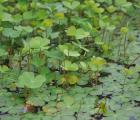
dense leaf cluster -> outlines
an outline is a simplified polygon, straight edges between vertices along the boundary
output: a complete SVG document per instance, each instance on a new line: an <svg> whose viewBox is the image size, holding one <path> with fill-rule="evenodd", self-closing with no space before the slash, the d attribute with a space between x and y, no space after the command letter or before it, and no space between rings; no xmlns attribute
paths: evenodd
<svg viewBox="0 0 140 120"><path fill-rule="evenodd" d="M139 110L140 112L140 82L139 78L140 66L139 61L140 55L140 47L139 49L140 39L139 35L140 27L140 18L139 14L140 10L140 0L0 0L0 119L3 120L71 120L89 120L93 119L100 120L140 120Z"/></svg>

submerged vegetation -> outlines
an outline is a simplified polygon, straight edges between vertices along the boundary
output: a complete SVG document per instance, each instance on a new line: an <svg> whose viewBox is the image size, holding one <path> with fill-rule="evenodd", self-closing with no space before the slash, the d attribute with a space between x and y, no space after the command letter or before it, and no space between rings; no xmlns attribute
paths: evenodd
<svg viewBox="0 0 140 120"><path fill-rule="evenodd" d="M140 120L140 34L140 1L138 0L0 0L0 119L3 120Z"/></svg>

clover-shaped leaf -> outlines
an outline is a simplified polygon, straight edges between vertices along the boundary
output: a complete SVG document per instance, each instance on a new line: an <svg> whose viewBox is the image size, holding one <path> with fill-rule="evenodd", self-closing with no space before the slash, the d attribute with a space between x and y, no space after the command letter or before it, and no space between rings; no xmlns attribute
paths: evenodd
<svg viewBox="0 0 140 120"><path fill-rule="evenodd" d="M69 71L77 71L79 69L77 64L75 63L70 62L72 61L66 60L62 63L62 65L63 69Z"/></svg>
<svg viewBox="0 0 140 120"><path fill-rule="evenodd" d="M6 21L13 22L13 18L12 15L6 12L3 12L2 15L2 21Z"/></svg>
<svg viewBox="0 0 140 120"><path fill-rule="evenodd" d="M47 38L43 38L38 36L36 37L31 39L29 43L31 48L38 49L38 48L42 48L49 44L50 42Z"/></svg>
<svg viewBox="0 0 140 120"><path fill-rule="evenodd" d="M68 8L73 10L73 9L77 8L80 4L80 2L76 1L71 2L73 3L66 1L63 2L64 6L66 6Z"/></svg>
<svg viewBox="0 0 140 120"><path fill-rule="evenodd" d="M2 34L7 37L14 38L16 38L20 36L20 31L15 30L11 28L4 28Z"/></svg>
<svg viewBox="0 0 140 120"><path fill-rule="evenodd" d="M62 52L67 56L76 57L80 56L80 53L77 51L73 49L75 48L73 48L68 44L64 45L59 45L59 48L61 52Z"/></svg>
<svg viewBox="0 0 140 120"><path fill-rule="evenodd" d="M46 38L43 38L39 36L32 38L31 39L29 42L25 42L24 40L24 49L23 47L22 53L26 53L27 52L31 49L35 50L39 51L37 50L41 51L39 50L44 50L49 48L48 45L50 42L50 40Z"/></svg>
<svg viewBox="0 0 140 120"><path fill-rule="evenodd" d="M89 32L84 31L84 29L80 28L79 30L78 28L75 35L76 39L82 39L89 36Z"/></svg>
<svg viewBox="0 0 140 120"><path fill-rule="evenodd" d="M72 36L76 38L77 39L82 39L89 36L89 32L88 32L81 28L76 29L75 26L70 26L66 31L66 32L68 36Z"/></svg>
<svg viewBox="0 0 140 120"><path fill-rule="evenodd" d="M23 74L19 76L18 81L16 85L19 87L23 87L21 88L25 87L30 88L38 88L42 86L42 85L46 80L46 78L44 76L40 75L34 76L34 73L32 72L24 72Z"/></svg>
<svg viewBox="0 0 140 120"><path fill-rule="evenodd" d="M70 26L66 31L68 36L75 36L76 31L76 27L74 26Z"/></svg>
<svg viewBox="0 0 140 120"><path fill-rule="evenodd" d="M28 20L34 19L35 17L35 16L32 11L27 11L23 13L23 19Z"/></svg>

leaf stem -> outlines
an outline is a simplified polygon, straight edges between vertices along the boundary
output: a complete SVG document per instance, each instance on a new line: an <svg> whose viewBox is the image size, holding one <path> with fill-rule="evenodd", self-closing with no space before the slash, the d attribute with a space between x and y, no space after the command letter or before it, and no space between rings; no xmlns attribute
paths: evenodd
<svg viewBox="0 0 140 120"><path fill-rule="evenodd" d="M124 40L124 57L125 59L127 52L126 54L127 50L126 52L127 48L126 46L127 42L127 35L125 33Z"/></svg>

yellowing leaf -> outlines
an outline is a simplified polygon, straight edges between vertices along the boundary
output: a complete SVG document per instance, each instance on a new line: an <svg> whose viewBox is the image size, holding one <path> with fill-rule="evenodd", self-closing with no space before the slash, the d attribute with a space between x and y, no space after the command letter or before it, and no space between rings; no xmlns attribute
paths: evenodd
<svg viewBox="0 0 140 120"><path fill-rule="evenodd" d="M126 27L122 27L120 31L122 31L120 32L125 34L128 33L128 28Z"/></svg>
<svg viewBox="0 0 140 120"><path fill-rule="evenodd" d="M103 66L107 63L106 62L103 58L93 56L91 59L91 61L89 63L89 67L94 71L98 71L102 70Z"/></svg>
<svg viewBox="0 0 140 120"><path fill-rule="evenodd" d="M106 62L103 58L97 57L94 56L91 60L91 63L94 64L98 65L102 65L106 64Z"/></svg>
<svg viewBox="0 0 140 120"><path fill-rule="evenodd" d="M76 84L79 80L79 79L76 75L70 74L66 74L68 75L64 75L61 79L61 84L63 84L67 83L71 85L72 85Z"/></svg>
<svg viewBox="0 0 140 120"><path fill-rule="evenodd" d="M71 75L67 76L68 83L72 85L77 83L79 80L79 78L75 75Z"/></svg>
<svg viewBox="0 0 140 120"><path fill-rule="evenodd" d="M62 20L60 19L64 19L64 13L60 12L58 13L56 13L55 16L56 18Z"/></svg>
<svg viewBox="0 0 140 120"><path fill-rule="evenodd" d="M122 71L125 75L129 76L133 74L135 72L133 70L126 68L125 67Z"/></svg>
<svg viewBox="0 0 140 120"><path fill-rule="evenodd" d="M53 23L53 20L51 19L47 19L43 21L43 25L46 27L52 27Z"/></svg>
<svg viewBox="0 0 140 120"><path fill-rule="evenodd" d="M74 26L70 26L66 31L67 35L70 36L75 36L76 32L76 27Z"/></svg>
<svg viewBox="0 0 140 120"><path fill-rule="evenodd" d="M106 53L108 52L110 48L109 45L104 43L102 46L103 52Z"/></svg>
<svg viewBox="0 0 140 120"><path fill-rule="evenodd" d="M107 8L108 12L112 13L113 12L116 10L116 7L115 7L112 5Z"/></svg>
<svg viewBox="0 0 140 120"><path fill-rule="evenodd" d="M42 108L43 112L47 113L48 111L48 107L47 106L43 106Z"/></svg>
<svg viewBox="0 0 140 120"><path fill-rule="evenodd" d="M51 115L57 112L57 109L53 107L43 106L42 110L43 108L43 112L48 113L46 114Z"/></svg>
<svg viewBox="0 0 140 120"><path fill-rule="evenodd" d="M107 112L107 108L105 103L103 102L101 102L100 105L100 109L102 113L106 113Z"/></svg>

